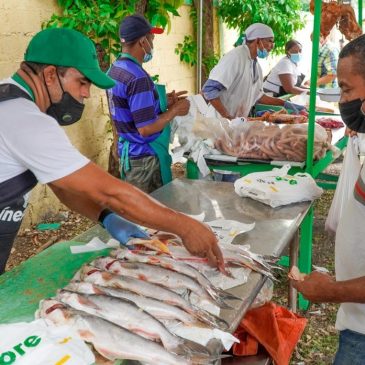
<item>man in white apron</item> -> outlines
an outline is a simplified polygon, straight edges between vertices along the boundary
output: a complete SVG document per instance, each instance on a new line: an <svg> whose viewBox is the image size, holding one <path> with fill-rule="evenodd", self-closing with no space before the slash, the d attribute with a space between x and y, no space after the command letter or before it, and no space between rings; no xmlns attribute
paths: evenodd
<svg viewBox="0 0 365 365"><path fill-rule="evenodd" d="M212 70L207 81L202 88L202 92L204 96L221 116L225 118L232 119L236 117L247 117L250 113L253 106L257 103L272 105L278 105L292 110L296 113L306 108L277 98L270 97L263 92L263 77L261 67L258 62L257 58L266 58L274 46L274 33L270 27L261 23L256 23L249 26L245 32L245 43L235 48L223 56L219 62Z"/></svg>

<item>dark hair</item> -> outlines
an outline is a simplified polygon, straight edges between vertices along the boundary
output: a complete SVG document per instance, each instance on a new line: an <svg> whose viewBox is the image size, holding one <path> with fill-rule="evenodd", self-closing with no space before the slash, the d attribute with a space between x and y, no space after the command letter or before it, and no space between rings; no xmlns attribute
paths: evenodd
<svg viewBox="0 0 365 365"><path fill-rule="evenodd" d="M285 45L285 53L287 54L291 48L295 47L293 46L298 46L302 47L301 43L293 39L289 40Z"/></svg>
<svg viewBox="0 0 365 365"><path fill-rule="evenodd" d="M352 56L355 60L354 66L354 70L365 78L365 35L361 35L347 44L342 49L339 54L339 59L340 59Z"/></svg>
<svg viewBox="0 0 365 365"><path fill-rule="evenodd" d="M23 61L22 63L23 63L29 67L33 72L37 74L41 72L46 67L51 65L49 64L39 63L27 61ZM58 74L63 77L67 71L70 67L59 66L54 65L57 69Z"/></svg>

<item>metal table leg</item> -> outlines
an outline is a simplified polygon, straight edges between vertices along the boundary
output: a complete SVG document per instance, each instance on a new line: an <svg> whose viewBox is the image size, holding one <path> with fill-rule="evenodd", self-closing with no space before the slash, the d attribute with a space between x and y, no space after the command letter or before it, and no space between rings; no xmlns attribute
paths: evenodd
<svg viewBox="0 0 365 365"><path fill-rule="evenodd" d="M301 225L300 241L300 245L299 260L298 265L300 272L308 274L311 272L312 262L312 247L313 225L313 207L311 207L303 221ZM309 300L305 300L301 293L299 296L299 308L302 310L307 310L309 306Z"/></svg>
<svg viewBox="0 0 365 365"><path fill-rule="evenodd" d="M289 257L290 255L289 264L289 270L294 266L298 266L299 243L299 230L297 230L290 243L289 250ZM288 300L289 308L295 313L297 310L297 291L292 285L290 281L289 285Z"/></svg>

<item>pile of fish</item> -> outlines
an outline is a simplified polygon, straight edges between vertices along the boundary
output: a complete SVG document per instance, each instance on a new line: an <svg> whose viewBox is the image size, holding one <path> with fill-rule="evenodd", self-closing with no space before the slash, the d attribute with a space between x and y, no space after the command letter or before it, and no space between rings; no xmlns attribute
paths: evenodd
<svg viewBox="0 0 365 365"><path fill-rule="evenodd" d="M203 328L227 330L229 326L225 321L204 309L204 300L219 308L233 309L232 302L240 304L241 299L213 285L202 272L207 265L204 259L191 256L186 250L173 236L151 240L132 240L132 249L121 247L111 252L109 256L101 257L81 267L71 282L64 288L58 291L54 298L42 300L36 314L37 318L47 318L56 325L69 325L82 339L91 344L98 353L109 360L128 359L140 361L144 364L208 364L217 359L217 356L212 356L205 347L186 338L179 337L175 332L176 325L197 330ZM227 264L243 265L268 276L272 277L270 260L254 254L244 247L228 247L223 247L223 253ZM189 299L190 292L199 300L193 304Z"/></svg>

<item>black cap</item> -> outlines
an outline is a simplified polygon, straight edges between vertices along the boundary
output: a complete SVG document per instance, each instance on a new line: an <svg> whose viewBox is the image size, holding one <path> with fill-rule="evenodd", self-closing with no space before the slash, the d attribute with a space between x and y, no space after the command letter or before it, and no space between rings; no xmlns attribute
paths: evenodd
<svg viewBox="0 0 365 365"><path fill-rule="evenodd" d="M158 28L152 27L152 25L142 16L138 14L134 14L126 17L121 21L119 32L122 43L128 43L133 41L150 33L159 34L163 33L163 28Z"/></svg>

